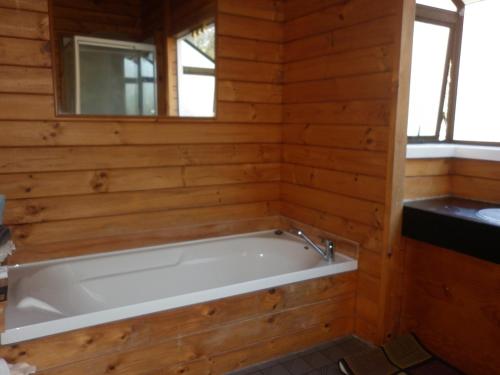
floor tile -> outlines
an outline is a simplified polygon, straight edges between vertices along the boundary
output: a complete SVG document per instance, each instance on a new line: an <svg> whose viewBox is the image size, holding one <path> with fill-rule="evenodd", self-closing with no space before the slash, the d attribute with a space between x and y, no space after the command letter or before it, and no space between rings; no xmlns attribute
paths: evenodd
<svg viewBox="0 0 500 375"><path fill-rule="evenodd" d="M340 347L336 345L321 351L321 353L327 357L330 361L335 362L342 358L346 355L346 351L344 350Z"/></svg>
<svg viewBox="0 0 500 375"><path fill-rule="evenodd" d="M280 364L273 366L266 369L262 369L261 372L261 374L266 375L290 375L290 374L284 366Z"/></svg>
<svg viewBox="0 0 500 375"><path fill-rule="evenodd" d="M283 364L290 373L290 374L295 375L303 375L309 372L314 369L314 368L309 365L304 359L299 357L283 363Z"/></svg>
<svg viewBox="0 0 500 375"><path fill-rule="evenodd" d="M374 347L353 336L342 338L301 351L282 356L249 368L240 370L230 373L232 375L330 375L340 375L341 373L338 367L338 360L347 355L358 353Z"/></svg>
<svg viewBox="0 0 500 375"><path fill-rule="evenodd" d="M257 365L255 367L260 370L267 368L272 367L279 364L283 361L283 357L280 357L273 359ZM287 358L289 357L284 357Z"/></svg>
<svg viewBox="0 0 500 375"><path fill-rule="evenodd" d="M355 354L372 348L374 347L370 345L359 339L355 337L348 337L339 342L338 345L342 350L346 352L346 355Z"/></svg>
<svg viewBox="0 0 500 375"><path fill-rule="evenodd" d="M310 354L305 355L302 357L313 369L317 369L325 367L332 364L332 361L322 353L318 351Z"/></svg>
<svg viewBox="0 0 500 375"><path fill-rule="evenodd" d="M330 366L314 370L313 371L306 374L307 375L343 375L338 368L339 367L335 365L331 365L333 366Z"/></svg>
<svg viewBox="0 0 500 375"><path fill-rule="evenodd" d="M231 372L228 374L226 375L262 375L262 374L259 370L254 367L250 367L252 368L248 368L235 371Z"/></svg>

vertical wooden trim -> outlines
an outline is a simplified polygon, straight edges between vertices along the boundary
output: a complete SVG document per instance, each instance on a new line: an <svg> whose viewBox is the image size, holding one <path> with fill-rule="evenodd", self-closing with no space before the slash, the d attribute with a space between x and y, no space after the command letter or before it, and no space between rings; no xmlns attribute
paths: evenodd
<svg viewBox="0 0 500 375"><path fill-rule="evenodd" d="M215 54L215 68L214 101L214 120L217 121L218 119L218 102L219 104L218 97L219 93L218 86L218 76L219 68L218 70L219 42L218 34L219 26L219 13L220 5L219 0L215 0L215 15L214 19L215 29L215 36L214 34L215 42L215 48L214 46Z"/></svg>
<svg viewBox="0 0 500 375"><path fill-rule="evenodd" d="M60 71L58 56L58 50L60 50L56 47L57 41L57 36L55 31L54 12L54 7L53 0L47 0L48 2L49 35L49 40L47 43L50 48L51 64L51 70L53 86L53 92L54 104L53 108L54 114L54 118L58 116L60 108L61 92L59 85L59 79L58 75Z"/></svg>
<svg viewBox="0 0 500 375"><path fill-rule="evenodd" d="M166 68L168 63L167 56L167 51L165 45L165 33L162 31L156 31L154 35L155 44L156 48L156 55L157 67L156 71L157 87L157 116L165 116L168 114L167 110L168 106L166 92L167 94L167 84L168 78L166 72ZM162 66L165 69L161 69Z"/></svg>
<svg viewBox="0 0 500 375"><path fill-rule="evenodd" d="M400 0L398 12L400 19L396 31L396 47L399 51L395 55L393 78L394 89L391 106L391 110L386 189L386 210L384 220L384 235L383 242L385 253L382 260L380 302L381 311L377 329L377 337L381 342L390 338L397 329L399 322L401 299L401 287L402 253L400 249L402 214L402 204L404 197L404 174L406 158L407 128L409 101L413 33L416 10L415 0Z"/></svg>

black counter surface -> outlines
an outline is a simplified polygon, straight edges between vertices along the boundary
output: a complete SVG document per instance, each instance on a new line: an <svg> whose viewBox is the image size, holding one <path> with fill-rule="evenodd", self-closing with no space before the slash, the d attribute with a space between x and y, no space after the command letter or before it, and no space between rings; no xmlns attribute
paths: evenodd
<svg viewBox="0 0 500 375"><path fill-rule="evenodd" d="M404 206L403 223L403 235L410 238L459 252L488 261L500 264L500 222L484 219L477 215L480 210L488 208L500 208L500 205L451 197L406 202Z"/></svg>

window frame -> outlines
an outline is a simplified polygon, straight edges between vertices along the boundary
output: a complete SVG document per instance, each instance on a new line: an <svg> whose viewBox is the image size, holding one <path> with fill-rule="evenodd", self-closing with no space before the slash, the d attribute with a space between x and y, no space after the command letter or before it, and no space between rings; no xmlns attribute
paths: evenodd
<svg viewBox="0 0 500 375"><path fill-rule="evenodd" d="M213 102L214 119L217 114L217 66L216 59L210 56L199 48L194 43L184 38L190 33L197 29L201 29L212 26L216 29L214 37L215 39L215 51L217 51L217 26L215 20L213 21L204 23L197 27L193 28L186 32L180 33L176 36L174 44L176 51L177 65L176 74L176 87L177 107L176 109L180 117L190 117L188 116L180 116L180 105L181 75L193 75L207 77L213 77L215 80L214 103ZM214 68L201 68L183 65L182 62L182 57L180 54L180 43L186 43L214 64ZM197 118L210 118L209 117L202 117L194 117Z"/></svg>
<svg viewBox="0 0 500 375"><path fill-rule="evenodd" d="M73 36L75 67L75 111L74 115L79 116L88 116L88 114L82 114L81 103L81 67L80 50L82 46L86 46L101 47L111 49L122 49L132 51L138 51L151 53L154 57L154 61L157 61L156 46L145 43L133 42L96 37L92 37L80 35L75 35ZM158 74L156 64L154 66L154 77L140 77L141 63L141 59L139 59L138 70L138 78L132 78L124 77L124 83L137 83L138 87L139 107L139 114L135 115L131 115L121 114L116 116L134 117L132 116L151 117L158 116L158 93L157 80ZM146 116L143 112L142 97L143 99L143 83L155 83L155 114Z"/></svg>
<svg viewBox="0 0 500 375"><path fill-rule="evenodd" d="M457 7L457 11L451 11L421 4L417 4L415 22L420 22L448 27L450 31L444 72L443 76L438 117L436 120L436 130L434 136L408 136L408 143L416 144L421 143L464 143L462 142L453 142L453 132L455 113L460 57L463 28L465 4L458 0L452 0ZM445 140L439 140L443 120L446 113L448 125ZM448 106L445 111L444 106L448 89L448 77L450 77L449 85Z"/></svg>
<svg viewBox="0 0 500 375"><path fill-rule="evenodd" d="M500 142L487 142L458 140L454 140L454 132L460 63L464 25L465 6L481 0L452 0L457 8L456 12L420 4L416 4L416 14L415 21L430 23L450 27L450 39L448 47L448 54L445 71L443 79L443 87L441 95L440 110L437 121L436 132L434 136L408 136L408 144L445 144L487 146L500 147ZM448 107L446 110L448 125L444 141L439 139L443 119L447 80L447 73L451 69L449 88Z"/></svg>

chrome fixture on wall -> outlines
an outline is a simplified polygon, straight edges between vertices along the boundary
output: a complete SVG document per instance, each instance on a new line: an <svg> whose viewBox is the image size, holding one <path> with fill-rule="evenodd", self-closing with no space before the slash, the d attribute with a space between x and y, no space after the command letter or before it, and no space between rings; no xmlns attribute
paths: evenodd
<svg viewBox="0 0 500 375"><path fill-rule="evenodd" d="M293 228L289 231L293 234L301 238L319 254L323 259L329 263L333 261L335 253L335 244L333 240L329 239L322 239L323 243L325 244L324 249L317 245L300 229Z"/></svg>

